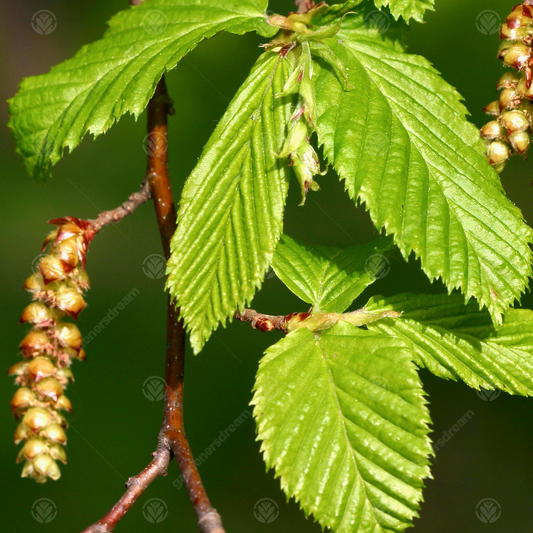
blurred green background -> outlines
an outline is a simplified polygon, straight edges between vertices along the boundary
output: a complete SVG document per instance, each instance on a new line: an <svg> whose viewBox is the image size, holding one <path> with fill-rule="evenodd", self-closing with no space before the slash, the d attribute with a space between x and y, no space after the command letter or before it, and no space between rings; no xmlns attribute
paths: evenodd
<svg viewBox="0 0 533 533"><path fill-rule="evenodd" d="M139 472L149 461L161 420L162 401L147 398L146 381L163 374L165 299L163 277L146 276L146 257L162 253L152 206L147 204L118 226L108 227L92 244L87 263L93 289L86 295L89 306L77 321L82 333L89 333L116 304L135 287L140 293L87 347L88 362L74 364L76 383L67 390L75 410L68 433L68 465L62 467L61 481L39 485L21 477L11 436L16 425L8 404L15 389L9 378L2 380L0 409L1 531L75 533L102 516L121 495L127 478ZM533 522L533 401L502 394L486 399L462 384L440 381L424 371L421 375L429 395L435 442L466 412L473 411L472 419L439 450L433 466L434 480L428 480L421 516L414 524L418 533L461 533L527 531ZM95 141L88 139L54 168L54 178L39 186L28 177L6 126L0 129L0 153L4 192L1 196L1 319L2 363L6 369L18 359L17 348L25 329L17 324L21 311L31 298L20 288L40 250L49 218L67 215L88 218L120 204L140 184L145 167L145 115L137 123L129 116ZM220 35L200 45L167 76L170 96L175 100L176 114L170 121L170 170L176 198L214 126L256 59L262 39L252 34L244 36ZM73 55L79 47L100 37L110 16L125 7L126 0L95 2L4 0L0 1L0 100L12 97L22 77L47 72L51 66ZM278 333L262 334L239 322L217 330L199 358L187 353L185 399L186 428L193 450L197 456L235 419L247 411L257 365L264 349L279 338ZM414 24L409 36L410 52L425 55L462 94L478 127L486 120L480 109L495 98L494 85L503 68L495 56L499 36L478 30L480 14L489 10L502 21L515 2L499 0L437 0L436 13L427 13L426 24ZM319 532L319 526L306 518L293 501L287 502L271 472L265 473L250 416L199 468L209 494L229 533L260 532ZM311 243L344 246L370 241L376 235L363 208L355 209L333 174L320 179L322 191L310 195L305 207L298 208L299 190L293 183L287 207L286 232ZM195 517L184 489L172 485L179 475L173 463L167 477L154 483L115 531L132 533L196 532ZM415 260L407 264L395 255L388 276L374 284L365 295L444 290L440 283L429 284ZM509 196L523 210L527 220L533 222L533 192L528 188L533 176L532 166L516 159L501 176ZM306 308L271 275L251 306L266 313L281 314ZM43 8L54 13L58 27L48 36L39 35L30 27L33 14ZM498 522L485 525L476 516L476 505L485 498L497 500L502 512ZM51 500L58 512L53 521L42 525L32 517L32 507L41 497ZM169 514L161 523L149 523L143 516L143 506L154 497L165 503ZM254 506L266 497L280 509L276 520L266 525L254 518ZM289 2L276 1L269 9L283 13L293 9ZM7 120L7 105L0 107L3 125ZM531 309L533 299L529 293L522 303Z"/></svg>

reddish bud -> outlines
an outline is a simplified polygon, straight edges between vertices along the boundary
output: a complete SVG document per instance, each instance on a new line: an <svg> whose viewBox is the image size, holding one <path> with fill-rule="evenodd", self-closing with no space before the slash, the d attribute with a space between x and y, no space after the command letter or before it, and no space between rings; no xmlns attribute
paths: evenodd
<svg viewBox="0 0 533 533"><path fill-rule="evenodd" d="M59 397L63 394L63 389L58 381L53 377L46 377L48 378L41 379L35 386L36 391L47 399L50 399L57 403Z"/></svg>
<svg viewBox="0 0 533 533"><path fill-rule="evenodd" d="M60 310L66 313L75 319L77 319L79 313L87 306L81 294L77 289L63 286L54 294L54 298L55 306Z"/></svg>
<svg viewBox="0 0 533 533"><path fill-rule="evenodd" d="M50 352L53 348L50 338L43 331L32 329L24 338L20 345L20 350L26 358L35 357L41 354Z"/></svg>
<svg viewBox="0 0 533 533"><path fill-rule="evenodd" d="M30 323L36 326L44 325L47 326L56 321L59 317L59 313L55 310L50 308L45 304L41 302L31 302L24 310L21 316L19 323Z"/></svg>
<svg viewBox="0 0 533 533"><path fill-rule="evenodd" d="M491 139L502 138L507 135L505 129L498 121L494 120L489 122L482 127L480 131L482 138Z"/></svg>
<svg viewBox="0 0 533 533"><path fill-rule="evenodd" d="M502 114L499 119L502 125L511 133L518 131L524 131L529 128L529 121L527 117L524 112L517 110L507 111Z"/></svg>
<svg viewBox="0 0 533 533"><path fill-rule="evenodd" d="M72 405L69 399L63 394L57 400L54 406L55 410L66 410L72 413Z"/></svg>
<svg viewBox="0 0 533 533"><path fill-rule="evenodd" d="M43 430L42 428L38 435L52 442L56 442L64 445L67 441L66 435L62 427L56 423L47 425Z"/></svg>
<svg viewBox="0 0 533 533"><path fill-rule="evenodd" d="M48 357L38 356L31 360L28 364L28 372L34 381L37 382L45 378L53 375L56 371L56 367L52 361Z"/></svg>
<svg viewBox="0 0 533 533"><path fill-rule="evenodd" d="M50 425L51 420L51 416L48 410L38 407L32 407L27 411L22 420L22 421L29 429L35 433L40 430Z"/></svg>
<svg viewBox="0 0 533 533"><path fill-rule="evenodd" d="M82 336L78 328L75 324L66 322L61 322L56 325L55 330L55 335L57 339L58 339L62 346L66 347L71 348L77 352L81 349L82 343Z"/></svg>
<svg viewBox="0 0 533 533"><path fill-rule="evenodd" d="M45 284L48 285L49 283L66 279L68 274L73 269L64 263L54 254L49 254L41 259L39 266L39 271L41 274Z"/></svg>
<svg viewBox="0 0 533 533"><path fill-rule="evenodd" d="M496 116L500 115L500 105L498 100L491 102L489 105L484 108L483 107L483 111L489 115Z"/></svg>
<svg viewBox="0 0 533 533"><path fill-rule="evenodd" d="M11 401L12 412L14 413L21 409L25 409L31 406L36 401L36 397L33 391L26 387L20 387L15 393Z"/></svg>
<svg viewBox="0 0 533 533"><path fill-rule="evenodd" d="M517 131L509 136L509 140L514 151L520 155L523 155L528 149L530 145L530 136L528 132L524 131Z"/></svg>
<svg viewBox="0 0 533 533"><path fill-rule="evenodd" d="M497 165L504 162L508 159L510 155L510 151L508 145L500 141L492 141L488 148L488 155L489 161L491 165Z"/></svg>

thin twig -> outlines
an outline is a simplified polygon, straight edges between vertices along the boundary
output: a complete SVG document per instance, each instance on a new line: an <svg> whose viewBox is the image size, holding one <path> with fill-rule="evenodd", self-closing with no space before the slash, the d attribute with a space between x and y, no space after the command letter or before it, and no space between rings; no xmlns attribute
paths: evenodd
<svg viewBox="0 0 533 533"><path fill-rule="evenodd" d="M99 231L105 226L111 223L118 222L135 211L135 209L150 199L151 195L148 179L146 176L141 185L140 190L130 195L127 201L126 201L118 207L110 211L105 211L99 214L96 219L91 219L87 221L97 233Z"/></svg>
<svg viewBox="0 0 533 533"><path fill-rule="evenodd" d="M159 447L153 454L154 459L151 462L141 473L134 477L130 478L126 484L127 491L106 515L100 520L84 530L82 533L111 533L116 525L123 517L129 509L155 479L160 476L166 476L167 468L171 458L169 447L164 445Z"/></svg>
<svg viewBox="0 0 533 533"><path fill-rule="evenodd" d="M274 330L274 329L286 332L286 326L289 316L280 315L282 316L262 314L252 309L244 309L242 313L235 312L234 317L238 320L251 323L252 328L265 332Z"/></svg>

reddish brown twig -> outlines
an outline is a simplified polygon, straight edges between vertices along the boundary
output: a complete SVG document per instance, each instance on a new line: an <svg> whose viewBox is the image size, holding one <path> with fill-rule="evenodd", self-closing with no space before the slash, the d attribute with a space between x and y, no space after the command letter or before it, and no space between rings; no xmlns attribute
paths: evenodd
<svg viewBox="0 0 533 533"><path fill-rule="evenodd" d="M158 438L158 446L151 463L138 475L128 481L126 492L110 511L100 520L88 528L82 533L110 533L148 486L159 476L165 475L170 459L174 457L179 467L181 475L198 518L198 525L201 533L224 533L221 519L216 510L212 507L199 475L184 429L183 418L183 391L185 340L185 333L182 322L179 318L179 310L175 309L169 298L167 304L167 334L165 376L165 394L163 422ZM169 180L167 164L167 116L171 111L171 103L167 94L164 78L162 78L148 106L148 136L158 140L150 145L147 162L146 185L142 190L146 190L153 200L165 257L170 257L170 240L176 228L176 211ZM119 209L99 215L95 221L113 220L113 213L122 213L121 209L127 210L123 204ZM130 197L130 201L136 201Z"/></svg>
<svg viewBox="0 0 533 533"><path fill-rule="evenodd" d="M243 313L236 312L234 315L235 319L245 322L250 322L252 327L253 328L265 332L274 330L274 329L286 332L286 325L288 317L283 315L279 316L258 313L252 309L244 309Z"/></svg>
<svg viewBox="0 0 533 533"><path fill-rule="evenodd" d="M151 195L148 179L146 176L141 185L140 190L130 195L127 201L126 201L118 207L110 211L105 211L99 214L96 219L91 219L87 221L95 232L100 231L105 226L111 223L118 222L128 215L132 214L135 209L150 199Z"/></svg>

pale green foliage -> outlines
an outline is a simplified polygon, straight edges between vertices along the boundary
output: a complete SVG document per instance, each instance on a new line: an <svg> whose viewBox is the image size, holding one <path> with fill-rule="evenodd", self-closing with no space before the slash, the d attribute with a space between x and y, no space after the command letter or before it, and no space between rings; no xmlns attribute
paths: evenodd
<svg viewBox="0 0 533 533"><path fill-rule="evenodd" d="M290 290L305 302L312 304L315 311L344 312L353 301L369 285L376 281L374 263L369 264L374 257L382 258L382 254L392 247L392 240L388 238L381 238L366 245L342 249L332 247L310 246L284 235L277 246L272 265L277 275Z"/></svg>
<svg viewBox="0 0 533 533"><path fill-rule="evenodd" d="M320 523L339 533L403 531L417 514L424 478L429 476L428 457L432 450L427 436L429 417L420 382L407 345L388 336L364 331L344 322L316 336L307 329L297 330L267 350L260 364L252 403L266 463L275 470L284 491L298 500L306 513L312 513Z"/></svg>
<svg viewBox="0 0 533 533"><path fill-rule="evenodd" d="M168 264L168 289L180 307L187 327L191 334L191 343L195 352L199 352L215 327L249 302L261 284L269 265L282 229L283 212L288 186L288 175L285 161L275 156L282 144L290 114L290 102L287 97L275 99L275 95L280 93L289 74L287 62L282 61L277 54L268 52L259 59L210 138L197 165L188 179L181 197L177 229L171 244L172 255Z"/></svg>
<svg viewBox="0 0 533 533"><path fill-rule="evenodd" d="M413 344L415 362L440 377L447 379L462 380L471 387L489 389L498 388L513 394L533 395L533 312L529 310L512 310L505 314L503 325L497 328L493 325L488 313L479 311L475 303L465 306L460 295L422 295L403 294L388 298L374 297L365 307L366 311L377 312L392 310L403 312L401 317L393 320L387 319L368 325L369 329L386 334Z"/></svg>
<svg viewBox="0 0 533 533"><path fill-rule="evenodd" d="M460 288L467 297L475 297L497 319L524 290L531 271L531 252L528 245L532 237L531 229L525 224L519 211L505 196L496 172L487 164L477 129L465 120L465 110L456 91L444 81L425 59L396 51L362 35L356 35L344 45L334 45L333 50L349 67L350 81L358 90L345 91L341 80L328 68L322 68L316 80L317 115L317 134L327 157L345 182L346 189L353 199L365 202L376 227L394 235L395 241L406 258L414 251L429 279L442 278L450 290Z"/></svg>
<svg viewBox="0 0 533 533"><path fill-rule="evenodd" d="M201 41L223 30L239 34L254 30L264 36L272 36L277 30L265 23L266 0L249 0L230 3L219 0L152 0L121 12L110 20L109 28L102 39L84 47L71 59L56 66L47 74L26 78L21 84L19 92L10 102L10 125L17 142L17 149L24 159L29 173L36 176L45 176L50 173L51 168L62 156L65 148L74 149L87 132L97 136L105 132L125 113L131 113L137 118L147 105L161 76L176 66L179 60Z"/></svg>
<svg viewBox="0 0 533 533"><path fill-rule="evenodd" d="M402 17L406 20L413 18L419 22L423 22L423 16L426 10L434 10L434 0L374 0L375 5L379 8L386 6L390 8L392 15L396 18Z"/></svg>

